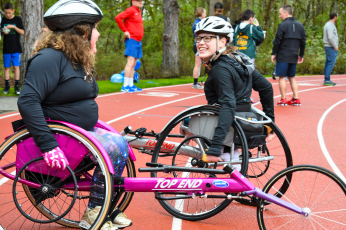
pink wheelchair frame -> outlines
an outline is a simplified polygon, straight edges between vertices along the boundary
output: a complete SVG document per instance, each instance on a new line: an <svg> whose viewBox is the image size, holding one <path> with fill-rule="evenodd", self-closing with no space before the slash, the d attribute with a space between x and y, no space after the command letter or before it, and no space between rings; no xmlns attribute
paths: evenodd
<svg viewBox="0 0 346 230"><path fill-rule="evenodd" d="M112 203L112 207L115 207L123 192L152 192L186 194L186 196L179 196L179 199L190 198L197 196L208 198L222 198L227 199L240 198L251 195L260 199L268 201L283 207L303 216L308 216L310 211L305 208L299 207L280 198L274 195L267 193L256 187L241 174L230 165L226 164L222 170L218 169L178 167L151 163L146 164L152 168L140 168L139 172L163 172L168 173L173 171L190 172L195 172L211 174L227 174L231 177L223 178L128 178L115 178L113 187L117 194ZM42 154L34 142L33 138L29 138L18 144L16 161L0 168L0 174L10 179L14 180L16 176L5 172L5 170L16 166L17 172L31 160L38 157L42 157ZM65 153L70 163L70 167L73 171L82 160L88 151L82 147L77 151L81 154L75 155L71 155L69 149L74 148L78 141L73 139L69 140L67 136L59 135L57 140L60 146L65 146ZM91 140L100 151L106 161L110 174L115 174L111 161L107 153L99 142L89 133L83 129L74 125L64 122L51 120L48 122L62 124L84 135ZM44 174L48 172L54 173L63 180L67 177L67 170L61 171L54 171L46 166L44 161L40 161L35 163L26 170ZM91 177L78 181L78 191L90 191L91 183ZM99 120L95 127L102 128L115 133L119 134L114 128ZM24 179L20 179L20 183L36 188L40 188L39 184ZM71 182L62 185L62 189L69 190L75 190L75 184ZM135 162L136 159L130 146L129 158ZM223 193L226 195L206 195L206 193ZM41 171L37 171L34 164L40 164ZM22 153L29 152L31 156ZM159 199L171 199L168 197ZM240 195L230 195L235 193ZM21 150L25 148L26 152Z"/></svg>

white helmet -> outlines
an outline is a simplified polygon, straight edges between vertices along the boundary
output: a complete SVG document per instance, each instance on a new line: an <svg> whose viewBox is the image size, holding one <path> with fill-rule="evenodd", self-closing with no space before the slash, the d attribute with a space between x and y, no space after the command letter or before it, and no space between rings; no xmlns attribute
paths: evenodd
<svg viewBox="0 0 346 230"><path fill-rule="evenodd" d="M47 11L44 16L45 23L49 29L53 31L60 30L64 30L70 28L78 24L82 24L83 23L93 25L103 19L103 14L100 8L91 0L60 0L51 7Z"/></svg>
<svg viewBox="0 0 346 230"><path fill-rule="evenodd" d="M234 31L230 23L219 17L215 16L210 16L208 17L203 19L198 23L196 27L195 34L197 35L203 32L211 33L217 35L223 36L227 38L227 36L230 43L233 39L233 35Z"/></svg>

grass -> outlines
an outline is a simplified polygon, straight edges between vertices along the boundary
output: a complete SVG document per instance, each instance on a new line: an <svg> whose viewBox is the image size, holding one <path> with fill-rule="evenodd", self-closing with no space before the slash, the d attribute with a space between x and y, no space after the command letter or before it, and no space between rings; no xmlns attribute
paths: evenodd
<svg viewBox="0 0 346 230"><path fill-rule="evenodd" d="M191 83L192 85L193 81L192 77L180 77L182 78L166 79L140 79L140 83L135 83L135 85L139 88L147 88L164 86L175 85ZM119 92L123 84L121 83L113 83L109 81L98 81L99 90L99 94L104 94L108 93Z"/></svg>

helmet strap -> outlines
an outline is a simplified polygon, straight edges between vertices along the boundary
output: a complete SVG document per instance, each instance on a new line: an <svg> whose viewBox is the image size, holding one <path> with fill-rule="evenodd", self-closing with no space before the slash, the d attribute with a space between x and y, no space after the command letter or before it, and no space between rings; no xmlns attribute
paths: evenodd
<svg viewBox="0 0 346 230"><path fill-rule="evenodd" d="M90 31L91 31L89 35L88 39L89 43L91 40L92 32L95 24L90 24Z"/></svg>
<svg viewBox="0 0 346 230"><path fill-rule="evenodd" d="M224 47L220 50L219 49L219 37L217 34L216 38L217 36L217 50L214 54L209 60L208 63L212 62L215 57L226 50L227 48L226 46Z"/></svg>

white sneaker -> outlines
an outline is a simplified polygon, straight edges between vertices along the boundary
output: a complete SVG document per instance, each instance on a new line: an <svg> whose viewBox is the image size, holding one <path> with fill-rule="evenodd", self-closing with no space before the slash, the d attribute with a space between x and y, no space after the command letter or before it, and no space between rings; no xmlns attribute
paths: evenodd
<svg viewBox="0 0 346 230"><path fill-rule="evenodd" d="M226 162L229 162L230 160L230 153L222 153L221 156L222 160ZM239 160L239 152L237 148L234 152L233 156L233 160ZM233 164L233 165L237 171L240 171L241 169L241 164Z"/></svg>
<svg viewBox="0 0 346 230"><path fill-rule="evenodd" d="M93 209L87 208L84 213L80 222L79 225L82 229L89 229L91 226L95 221L100 211L101 207L102 206L97 206ZM111 221L107 221L102 227L101 230L116 230L118 229L116 226L115 227Z"/></svg>
<svg viewBox="0 0 346 230"><path fill-rule="evenodd" d="M120 212L115 218L113 221L113 225L119 228L120 229L128 227L132 225L132 221L130 219L129 220L125 214L116 208L115 210L114 208L114 211L118 211Z"/></svg>

